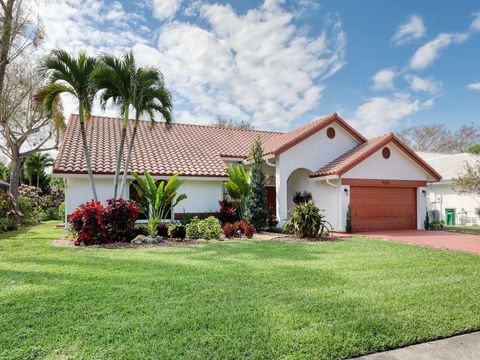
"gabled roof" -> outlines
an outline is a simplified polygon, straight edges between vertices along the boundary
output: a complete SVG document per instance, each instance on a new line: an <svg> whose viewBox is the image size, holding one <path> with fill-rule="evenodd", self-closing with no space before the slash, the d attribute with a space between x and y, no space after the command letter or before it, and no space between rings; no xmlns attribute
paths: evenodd
<svg viewBox="0 0 480 360"><path fill-rule="evenodd" d="M465 173L465 165L468 164L474 167L480 160L480 155L466 153L450 154L438 153L420 152L416 153L423 159L431 166L435 168L441 175L443 179L447 181L460 176Z"/></svg>
<svg viewBox="0 0 480 360"><path fill-rule="evenodd" d="M264 143L264 155L278 155L284 152L314 134L326 127L335 122L342 127L361 143L368 141L364 136L354 129L339 116L335 113L333 113L310 123L278 136L273 137Z"/></svg>
<svg viewBox="0 0 480 360"><path fill-rule="evenodd" d="M157 176L169 176L177 172L184 176L226 177L225 163L221 157L246 158L249 150L258 135L264 143L281 133L223 128L210 126L181 124L177 123L172 124L171 130L166 131L164 123L158 123L151 131L149 122L141 121L138 129L132 154L130 170L142 173L146 170ZM115 168L116 154L120 140L121 126L122 122L117 118L93 116L86 125L87 133L87 140L90 147L91 162L94 174L114 174ZM87 170L82 145L78 115L71 115L67 127L52 173L86 174ZM133 127L133 119L129 125L127 140L130 139Z"/></svg>
<svg viewBox="0 0 480 360"><path fill-rule="evenodd" d="M355 147L321 168L321 169L311 173L309 177L317 177L333 175L341 176L380 149L392 141L396 145L410 157L414 161L419 165L436 180L440 180L441 176L435 169L428 164L403 142L392 133L389 133L381 136L373 138Z"/></svg>

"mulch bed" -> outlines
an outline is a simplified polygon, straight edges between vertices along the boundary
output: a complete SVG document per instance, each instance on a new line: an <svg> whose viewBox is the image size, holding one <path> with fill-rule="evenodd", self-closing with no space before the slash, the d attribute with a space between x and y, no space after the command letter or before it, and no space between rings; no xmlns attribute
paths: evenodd
<svg viewBox="0 0 480 360"><path fill-rule="evenodd" d="M112 249L135 248L144 248L161 247L184 246L188 246L197 244L198 240L166 240L156 244L143 244L121 243L109 243L100 245L78 246L74 245L73 241L66 239L59 239L51 242L51 245L59 247L64 247L87 248L101 248Z"/></svg>

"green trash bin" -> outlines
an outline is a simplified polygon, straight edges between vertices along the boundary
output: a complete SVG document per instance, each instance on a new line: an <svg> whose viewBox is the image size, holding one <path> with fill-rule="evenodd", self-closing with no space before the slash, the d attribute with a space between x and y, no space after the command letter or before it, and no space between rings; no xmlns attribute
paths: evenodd
<svg viewBox="0 0 480 360"><path fill-rule="evenodd" d="M446 225L455 225L455 209L445 209L445 213Z"/></svg>

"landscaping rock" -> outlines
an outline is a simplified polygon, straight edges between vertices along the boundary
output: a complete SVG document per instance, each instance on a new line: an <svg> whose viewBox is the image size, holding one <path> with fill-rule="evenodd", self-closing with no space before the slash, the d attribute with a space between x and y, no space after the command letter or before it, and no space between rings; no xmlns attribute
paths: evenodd
<svg viewBox="0 0 480 360"><path fill-rule="evenodd" d="M138 235L130 242L133 244L142 244L147 243L147 238L149 237L142 235Z"/></svg>
<svg viewBox="0 0 480 360"><path fill-rule="evenodd" d="M163 241L163 237L157 236L158 237L147 236L146 239L146 243L149 244L155 244L159 243Z"/></svg>

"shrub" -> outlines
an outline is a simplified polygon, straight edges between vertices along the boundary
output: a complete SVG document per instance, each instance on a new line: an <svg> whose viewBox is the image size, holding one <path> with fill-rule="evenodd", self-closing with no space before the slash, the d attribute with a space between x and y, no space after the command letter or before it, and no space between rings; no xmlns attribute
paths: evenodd
<svg viewBox="0 0 480 360"><path fill-rule="evenodd" d="M93 201L80 205L70 216L71 230L76 237L75 245L84 245L101 244L107 242L108 239L104 221L105 207L98 202Z"/></svg>
<svg viewBox="0 0 480 360"><path fill-rule="evenodd" d="M328 228L332 226L326 221L325 217L311 200L303 204L295 206L291 211L290 218L284 226L284 231L287 233L294 234L300 237L312 237L323 236L329 232Z"/></svg>
<svg viewBox="0 0 480 360"><path fill-rule="evenodd" d="M133 232L134 237L141 235L146 236L150 234L148 226L147 226L143 224L139 224L135 226Z"/></svg>
<svg viewBox="0 0 480 360"><path fill-rule="evenodd" d="M186 225L186 234L188 238L194 239L203 238L208 240L213 239L219 239L222 233L222 229L217 218L213 216L210 216L205 219L201 220L197 217L194 217L189 224Z"/></svg>
<svg viewBox="0 0 480 360"><path fill-rule="evenodd" d="M348 233L352 233L352 225L351 208L349 204L347 211L346 218L346 232Z"/></svg>
<svg viewBox="0 0 480 360"><path fill-rule="evenodd" d="M169 234L169 230L167 224L166 224L162 222L157 225L157 235L164 238L167 238Z"/></svg>
<svg viewBox="0 0 480 360"><path fill-rule="evenodd" d="M186 230L184 225L180 224L170 224L168 227L168 234L169 234L171 238L182 239L182 240L185 239L186 235Z"/></svg>
<svg viewBox="0 0 480 360"><path fill-rule="evenodd" d="M225 223L223 226L223 232L226 238L231 238L236 236L237 234L237 227L235 224L229 223Z"/></svg>
<svg viewBox="0 0 480 360"><path fill-rule="evenodd" d="M59 205L58 210L58 216L59 220L64 220L65 218L65 202L63 202Z"/></svg>
<svg viewBox="0 0 480 360"><path fill-rule="evenodd" d="M238 231L239 229L241 233L242 234L248 238L252 238L253 234L254 234L255 230L254 226L247 221L245 220L243 220L238 223L237 224Z"/></svg>
<svg viewBox="0 0 480 360"><path fill-rule="evenodd" d="M232 202L227 200L224 200L219 202L220 207L219 214L219 220L224 224L228 223L232 223L238 220L237 210L234 206Z"/></svg>
<svg viewBox="0 0 480 360"><path fill-rule="evenodd" d="M428 229L433 230L443 230L445 224L443 220L441 221L431 221L429 224L429 225Z"/></svg>
<svg viewBox="0 0 480 360"><path fill-rule="evenodd" d="M0 191L0 232L10 230L14 228L14 217L15 213L14 208L13 198L11 194L1 193Z"/></svg>
<svg viewBox="0 0 480 360"><path fill-rule="evenodd" d="M304 191L303 192L297 191L294 193L293 200L294 204L299 205L303 204L309 201L312 201L312 195L310 192Z"/></svg>
<svg viewBox="0 0 480 360"><path fill-rule="evenodd" d="M34 201L36 201L28 197L22 195L20 196L19 197L19 207L20 211L22 214L22 222L25 224L29 225L38 223L40 220L40 214L36 211Z"/></svg>
<svg viewBox="0 0 480 360"><path fill-rule="evenodd" d="M155 217L152 217L148 219L148 221L147 225L149 232L150 236L155 237L158 235L158 231L159 219Z"/></svg>
<svg viewBox="0 0 480 360"><path fill-rule="evenodd" d="M121 199L116 200L112 199L108 199L106 203L103 219L107 233L109 241L114 242L124 242L132 240L134 236L134 232L135 222L138 217L139 211L134 202L132 201Z"/></svg>
<svg viewBox="0 0 480 360"><path fill-rule="evenodd" d="M278 223L278 221L275 215L270 215L268 219L268 227L271 229L276 227Z"/></svg>

